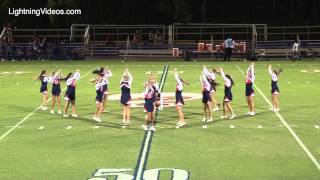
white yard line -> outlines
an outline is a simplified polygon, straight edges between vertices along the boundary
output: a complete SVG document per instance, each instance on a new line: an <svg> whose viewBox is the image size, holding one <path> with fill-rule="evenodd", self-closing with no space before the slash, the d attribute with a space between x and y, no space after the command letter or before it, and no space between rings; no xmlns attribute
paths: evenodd
<svg viewBox="0 0 320 180"><path fill-rule="evenodd" d="M27 115L21 120L18 122L7 131L3 134L1 135L0 140L1 141L3 139L9 134L17 128L23 123L31 116L43 106L41 105L40 105L37 107L31 112ZM91 73L93 69L92 69L80 78L81 80L84 76L85 77L90 73ZM51 99L51 96L48 100L48 103ZM67 88L65 88L61 91L63 91ZM95 66L94 70L96 68Z"/></svg>
<svg viewBox="0 0 320 180"><path fill-rule="evenodd" d="M145 141L143 142L144 144L142 154L140 158L140 159L138 167L136 177L135 176L134 180L141 180L143 177L143 172L144 166L146 159L147 154L150 144L150 139L152 134L151 130L148 130ZM160 92L161 92L163 88L162 87L164 86L164 82L166 78L167 72L169 68L169 66L167 66L167 68L163 71L163 75L164 75L161 80L159 90L160 88Z"/></svg>
<svg viewBox="0 0 320 180"><path fill-rule="evenodd" d="M320 171L320 165L316 158L313 155L310 151L305 145L300 138L295 132L289 125L285 120L280 113L276 111L275 113L277 117L278 117L281 122L287 129L291 134L297 142L307 155L310 159L315 165L318 170ZM272 105L268 98L265 95L256 84L254 86L257 90L259 93L267 103L271 108L272 106ZM244 71L237 65L235 65L240 72L244 75L245 75Z"/></svg>

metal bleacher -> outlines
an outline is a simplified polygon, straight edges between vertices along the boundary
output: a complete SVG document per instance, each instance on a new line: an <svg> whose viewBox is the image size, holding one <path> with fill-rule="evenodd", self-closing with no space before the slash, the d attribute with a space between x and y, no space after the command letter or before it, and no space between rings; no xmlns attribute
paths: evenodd
<svg viewBox="0 0 320 180"><path fill-rule="evenodd" d="M245 43L245 51L234 50L233 57L241 59L247 58L254 55L261 59L268 58L290 58L293 43L299 36L301 40L299 49L301 56L308 57L316 57L320 56L320 27L269 27L263 24L256 25L248 24L187 24L159 25L83 25L75 24L69 29L13 29L13 37L16 42L6 43L1 40L0 59L51 59L55 60L64 59L96 59L119 58L178 58L183 57L186 53L190 53L193 58L206 58L221 59L223 55L223 50L218 49L198 51L198 43L211 44L215 47L221 45L226 37L231 35L236 42L241 42ZM35 50L31 41L35 36L47 39L46 48ZM150 32L157 32L158 39L150 41ZM134 41L134 32L139 31L141 37L140 41ZM254 43L253 32L253 27L256 28L256 43ZM106 41L106 33L113 37L112 41ZM178 48L177 56L173 57L173 48Z"/></svg>

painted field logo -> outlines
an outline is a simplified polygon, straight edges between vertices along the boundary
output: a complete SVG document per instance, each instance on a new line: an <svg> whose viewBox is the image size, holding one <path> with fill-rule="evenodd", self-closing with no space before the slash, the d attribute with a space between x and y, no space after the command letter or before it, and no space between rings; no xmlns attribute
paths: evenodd
<svg viewBox="0 0 320 180"><path fill-rule="evenodd" d="M164 107L171 107L175 106L175 93L167 93L163 92L165 93L161 93L163 99L163 103ZM131 96L132 100L131 101L131 106L134 107L143 107L144 105L144 98L142 94L143 93L132 93ZM184 101L187 101L201 99L202 97L203 96L199 93L183 93ZM120 94L114 94L108 96L108 100L116 100L120 101Z"/></svg>
<svg viewBox="0 0 320 180"><path fill-rule="evenodd" d="M133 173L133 169L98 169L93 175L94 177L87 180L107 180L112 177L117 180L133 180L135 176L131 175ZM143 174L143 180L159 180L160 174L160 173L165 171L171 173L171 180L189 180L189 172L185 170L173 168L155 168L157 169L153 169L145 170Z"/></svg>

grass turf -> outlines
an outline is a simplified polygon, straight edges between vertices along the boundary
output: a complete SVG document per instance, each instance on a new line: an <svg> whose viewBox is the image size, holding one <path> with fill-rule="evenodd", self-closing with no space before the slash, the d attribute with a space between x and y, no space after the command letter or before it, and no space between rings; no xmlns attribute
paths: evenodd
<svg viewBox="0 0 320 180"><path fill-rule="evenodd" d="M143 83L147 78L146 71L162 72L164 65L168 64L171 72L175 66L180 71L185 71L181 75L192 84L185 87L183 93L200 93L199 76L203 65L225 68L226 73L231 73L237 85L233 88L234 100L232 104L238 117L234 120L224 120L218 119L223 112L219 111L214 114L215 122L207 124L207 128L203 129L201 100L186 101L184 109L187 126L179 129L175 128L177 114L174 107L166 108L158 114L158 131L154 134L150 150L146 169L165 168L175 168L187 170L190 174L190 179L199 180L222 179L320 179L320 172L274 113L270 112L268 104L256 90L255 102L257 115L250 117L244 115L247 111L244 94L245 80L243 74L237 69L236 64L245 72L249 62L219 62L209 61L205 62L153 61L127 61L122 64L120 60L98 61L10 62L1 63L0 70L0 113L0 135L2 135L18 122L40 105L39 82L32 80L42 68L50 72L61 68L64 73L80 68L83 77L79 82L77 88L77 111L81 118L76 119L67 119L57 115L51 115L46 111L38 110L17 128L0 141L0 179L11 180L27 179L32 180L44 179L49 180L63 179L74 180L93 178L92 174L99 168L124 168L135 169L145 131L141 128L144 118L143 108L132 108L132 119L133 125L128 128L123 129L121 125L122 114L119 101L108 101L107 109L111 112L104 113L102 117L103 123L99 124L100 128L93 128L97 125L91 118L95 108L95 94L94 85L88 83L93 76L89 71L98 66L110 66L114 76L110 79L110 94L119 94L119 81L124 68L128 67L133 75L132 93L141 93L143 89ZM271 63L275 69L281 67L285 70L280 77L279 84L281 92L280 99L280 113L297 134L316 159L320 161L320 150L319 141L320 129L315 128L315 124L320 126L319 117L319 97L320 83L319 77L320 61L301 62L269 61L267 62L256 62L256 84L270 100L270 78L267 72L267 65ZM175 81L173 75L170 71L164 85L164 92L175 92ZM161 171L160 179L171 179L170 171ZM223 85L217 89L217 99L221 102L223 95ZM222 78L218 77L218 82L223 84ZM45 127L41 130L37 129L41 126ZM71 129L65 128L72 125ZM157 79L160 80L160 72ZM14 72L25 72L20 74Z"/></svg>

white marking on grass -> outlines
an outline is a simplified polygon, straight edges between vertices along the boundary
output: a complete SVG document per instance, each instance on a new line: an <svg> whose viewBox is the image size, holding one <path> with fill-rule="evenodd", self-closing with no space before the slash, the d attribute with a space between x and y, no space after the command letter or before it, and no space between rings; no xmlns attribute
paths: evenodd
<svg viewBox="0 0 320 180"><path fill-rule="evenodd" d="M162 74L164 72L161 71L157 71L157 74Z"/></svg>
<svg viewBox="0 0 320 180"><path fill-rule="evenodd" d="M209 127L207 125L203 125L202 127L203 129L207 129Z"/></svg>
<svg viewBox="0 0 320 180"><path fill-rule="evenodd" d="M308 82L307 80L306 84L310 84L312 82Z"/></svg>
<svg viewBox="0 0 320 180"><path fill-rule="evenodd" d="M96 129L100 128L100 126L95 126L92 128Z"/></svg>
<svg viewBox="0 0 320 180"><path fill-rule="evenodd" d="M71 129L73 127L71 126L67 126L66 129Z"/></svg>
<svg viewBox="0 0 320 180"><path fill-rule="evenodd" d="M20 85L22 83L16 83L16 85Z"/></svg>
<svg viewBox="0 0 320 180"><path fill-rule="evenodd" d="M151 130L149 130L147 131L146 140L145 138L142 154L139 163L137 171L137 174L134 180L138 180L142 179L143 175L143 171L146 158L148 150L150 145L149 143L151 136L152 133ZM161 80L159 90L160 88L160 93L164 84L164 80L167 78L165 77L164 76ZM165 75L166 76L168 71L169 66L166 66L165 71L164 69L163 75Z"/></svg>
<svg viewBox="0 0 320 180"><path fill-rule="evenodd" d="M262 129L264 127L260 125L256 126L260 129Z"/></svg>
<svg viewBox="0 0 320 180"><path fill-rule="evenodd" d="M40 130L41 130L45 128L45 126L41 126L37 129Z"/></svg>
<svg viewBox="0 0 320 180"><path fill-rule="evenodd" d="M288 82L288 84L291 84L291 82Z"/></svg>
<svg viewBox="0 0 320 180"><path fill-rule="evenodd" d="M4 126L7 128L11 128L15 126L13 126ZM25 126L17 126L17 128L23 128Z"/></svg>
<svg viewBox="0 0 320 180"><path fill-rule="evenodd" d="M320 128L320 126L318 125L314 125L315 128L318 129Z"/></svg>
<svg viewBox="0 0 320 180"><path fill-rule="evenodd" d="M306 70L301 70L301 72L305 73L309 72Z"/></svg>
<svg viewBox="0 0 320 180"><path fill-rule="evenodd" d="M0 136L0 140L4 139L4 138L18 127L23 123L31 116L37 111L40 109L41 109L42 105L40 105L37 107L31 112L27 115L21 120L19 121L11 128L3 134ZM84 75L80 78L80 79L84 77L85 77L92 72L92 70L94 70L96 67L94 69L91 70ZM48 100L48 102L52 99L51 96ZM66 88L63 89L63 90L64 91Z"/></svg>
<svg viewBox="0 0 320 180"><path fill-rule="evenodd" d="M127 128L127 126L122 126L123 129Z"/></svg>
<svg viewBox="0 0 320 180"><path fill-rule="evenodd" d="M233 125L228 126L232 129L236 127Z"/></svg>
<svg viewBox="0 0 320 180"><path fill-rule="evenodd" d="M315 164L316 168L320 171L320 165L316 158L313 155L310 151L305 145L300 138L295 132L289 125L278 111L277 111L275 112L274 112L281 122L287 129L297 142L307 155L311 161ZM272 105L268 98L265 95L255 83L254 86L258 91L263 98L267 103L270 106L268 107L272 107ZM236 66L237 68L244 76L245 74L241 68L237 65Z"/></svg>
<svg viewBox="0 0 320 180"><path fill-rule="evenodd" d="M179 129L181 127L179 126L175 126L176 129Z"/></svg>
<svg viewBox="0 0 320 180"><path fill-rule="evenodd" d="M1 73L0 74L2 75L9 74L9 72L3 72Z"/></svg>

